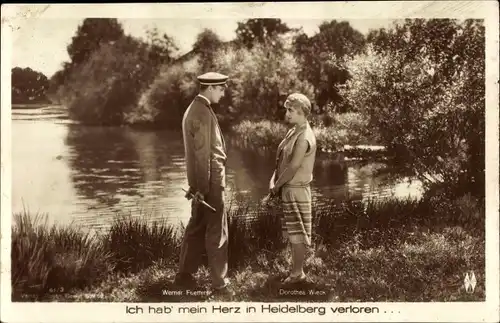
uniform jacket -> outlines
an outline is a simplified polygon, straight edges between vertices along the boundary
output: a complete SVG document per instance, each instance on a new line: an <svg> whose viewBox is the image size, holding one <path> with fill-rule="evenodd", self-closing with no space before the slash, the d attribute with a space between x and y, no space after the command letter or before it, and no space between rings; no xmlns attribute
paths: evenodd
<svg viewBox="0 0 500 323"><path fill-rule="evenodd" d="M184 114L182 122L182 127L186 162L188 183L191 188L205 195L209 192L211 188L219 186L224 188L226 185L226 179L225 166L227 158L226 148L222 133L216 116L212 109L208 100L198 95L192 102Z"/></svg>

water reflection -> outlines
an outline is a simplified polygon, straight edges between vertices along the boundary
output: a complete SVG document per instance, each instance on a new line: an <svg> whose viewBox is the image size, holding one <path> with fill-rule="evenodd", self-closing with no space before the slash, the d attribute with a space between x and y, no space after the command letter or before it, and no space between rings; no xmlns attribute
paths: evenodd
<svg viewBox="0 0 500 323"><path fill-rule="evenodd" d="M233 144L229 144L228 151L227 172L229 191L239 193L234 195L235 200L258 200L263 198L269 191L269 181L272 175L274 168L274 158L269 154L260 154L258 150L243 149L239 149Z"/></svg>
<svg viewBox="0 0 500 323"><path fill-rule="evenodd" d="M70 125L65 143L68 148L68 161L72 170L71 178L80 197L89 200L94 205L89 205L90 208L98 208L101 204L111 208L119 202L118 194L138 195L133 181L139 181L142 177L136 161L139 157L131 141L126 137L126 133L120 128L102 128L84 127L77 125Z"/></svg>
<svg viewBox="0 0 500 323"><path fill-rule="evenodd" d="M14 213L26 210L33 214L40 213L49 213L49 222L68 223L74 213L82 213L86 211L85 206L80 203L70 176L71 170L67 162L68 148L64 142L67 132L67 125L54 122L47 122L26 118L21 120L15 120L12 125L12 208Z"/></svg>
<svg viewBox="0 0 500 323"><path fill-rule="evenodd" d="M181 188L187 186L184 173L183 152L182 139L178 133L172 132L147 132L134 130L126 128L96 128L70 125L66 142L70 152L69 162L72 170L71 178L80 198L84 198L87 202L89 210L94 211L78 217L83 221L94 226L104 223L108 224L111 217L124 213L136 216L147 216L152 220L167 217L173 221L188 217L188 202L183 197Z"/></svg>
<svg viewBox="0 0 500 323"><path fill-rule="evenodd" d="M162 131L140 131L118 127L112 128L88 127L71 123L61 116L61 110L45 114L25 112L13 114L13 212L21 211L24 205L34 212L38 211L48 213L50 217L58 222L75 222L87 227L107 227L118 214L129 214L136 216L148 216L150 220L162 218L174 223L187 222L190 212L190 202L184 198L183 188L187 188L182 140L180 132ZM408 195L419 196L418 182L408 186L407 182L395 183L375 173L377 169L384 168L383 164L354 164L342 169L326 154L319 153L314 171L313 198L320 203L327 197L332 198L339 203L348 198L368 199L374 197L379 198L393 195L404 197ZM274 168L275 147L270 147L264 155L261 149L237 149L229 138L227 171L228 181L228 197L247 201L260 199L268 193L268 183Z"/></svg>

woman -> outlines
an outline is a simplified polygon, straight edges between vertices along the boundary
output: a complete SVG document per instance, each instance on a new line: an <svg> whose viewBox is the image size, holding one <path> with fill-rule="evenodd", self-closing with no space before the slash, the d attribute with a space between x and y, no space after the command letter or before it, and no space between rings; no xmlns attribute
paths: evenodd
<svg viewBox="0 0 500 323"><path fill-rule="evenodd" d="M310 184L313 178L313 170L316 152L316 139L307 119L311 111L311 103L305 95L298 93L290 94L284 104L286 111L285 119L292 127L278 147L275 171L270 181L270 196L281 196L283 208L282 228L284 237L288 239L291 245L292 255L292 267L290 275L285 279L284 283L291 283L305 280L306 276L303 270L306 252L311 243L312 220L311 216L312 202Z"/></svg>

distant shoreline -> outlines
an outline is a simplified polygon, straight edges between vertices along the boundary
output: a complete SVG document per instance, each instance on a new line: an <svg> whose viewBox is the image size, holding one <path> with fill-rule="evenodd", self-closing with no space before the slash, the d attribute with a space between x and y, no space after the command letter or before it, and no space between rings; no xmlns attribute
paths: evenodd
<svg viewBox="0 0 500 323"><path fill-rule="evenodd" d="M12 103L11 106L13 110L16 109L33 109L42 108L54 105L59 105L57 104L56 104L48 102L49 103L28 103L24 104L16 103Z"/></svg>

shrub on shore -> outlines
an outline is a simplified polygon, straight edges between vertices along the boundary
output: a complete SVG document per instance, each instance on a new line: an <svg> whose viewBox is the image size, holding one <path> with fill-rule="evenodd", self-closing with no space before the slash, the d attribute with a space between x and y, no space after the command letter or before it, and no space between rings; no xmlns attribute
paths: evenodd
<svg viewBox="0 0 500 323"><path fill-rule="evenodd" d="M367 129L378 135L393 157L394 164L409 173L416 176L427 186L439 182L450 188L459 190L461 195L469 192L478 196L484 196L485 146L485 61L484 56L485 30L483 21L469 19L460 21L449 19L408 19L403 23L386 31L371 32L372 44L366 48L365 53L357 55L345 63L351 75L341 93L351 106L368 118ZM445 39L437 35L447 35Z"/></svg>
<svg viewBox="0 0 500 323"><path fill-rule="evenodd" d="M245 120L232 127L232 130L238 139L239 143L244 146L259 147L277 147L286 134L287 130L286 126L284 124L277 122L268 120L254 121Z"/></svg>
<svg viewBox="0 0 500 323"><path fill-rule="evenodd" d="M360 144L374 144L376 140L364 127L367 121L363 116L357 113L347 113L336 115L327 125L323 122L319 122L317 117L313 117L311 121L311 125L316 136L318 148L321 150L334 151L342 150L345 144L355 145ZM271 147L276 148L284 137L287 131L287 127L284 123L270 120L250 121L252 120L244 120L234 125L231 129L235 134L239 144L244 146L259 147Z"/></svg>

